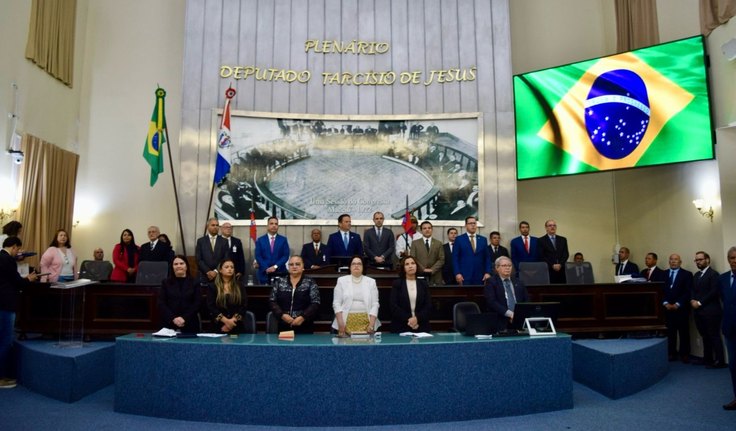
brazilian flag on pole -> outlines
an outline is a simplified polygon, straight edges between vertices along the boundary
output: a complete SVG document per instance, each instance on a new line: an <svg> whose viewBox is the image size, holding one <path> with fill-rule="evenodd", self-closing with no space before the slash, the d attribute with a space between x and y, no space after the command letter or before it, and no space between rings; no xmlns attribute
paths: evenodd
<svg viewBox="0 0 736 431"><path fill-rule="evenodd" d="M143 157L151 167L150 184L151 187L155 185L159 174L163 172L163 146L166 141L166 123L165 116L164 101L166 94L165 89L159 88L155 91L156 97L156 102L149 125L149 128L143 152Z"/></svg>

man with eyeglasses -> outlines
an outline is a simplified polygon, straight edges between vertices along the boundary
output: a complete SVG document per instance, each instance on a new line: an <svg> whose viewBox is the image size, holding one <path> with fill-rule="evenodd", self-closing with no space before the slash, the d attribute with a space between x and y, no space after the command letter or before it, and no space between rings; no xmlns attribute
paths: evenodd
<svg viewBox="0 0 736 431"><path fill-rule="evenodd" d="M719 274L710 266L710 255L702 250L695 253L694 261L699 270L694 276L693 285L690 304L693 310L693 315L696 327L703 340L703 364L708 368L725 368L724 350L720 334L720 329L722 317L722 310L718 285Z"/></svg>
<svg viewBox="0 0 736 431"><path fill-rule="evenodd" d="M503 256L495 260L495 274L489 281L484 289L484 294L489 310L496 322L495 326L497 331L504 330L513 321L514 315L515 304L519 302L524 302L528 301L528 293L524 285L519 279L514 276L513 264L510 258Z"/></svg>
<svg viewBox="0 0 736 431"><path fill-rule="evenodd" d="M566 284L565 264L569 257L568 247L566 238L556 234L557 225L555 220L551 219L545 222L546 235L539 238L538 243L539 254L542 260L547 263L549 271L550 282L554 284Z"/></svg>

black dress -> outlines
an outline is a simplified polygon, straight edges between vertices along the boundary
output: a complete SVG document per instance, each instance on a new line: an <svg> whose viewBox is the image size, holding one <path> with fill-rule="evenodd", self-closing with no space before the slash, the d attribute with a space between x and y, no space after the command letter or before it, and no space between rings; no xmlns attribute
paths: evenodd
<svg viewBox="0 0 736 431"><path fill-rule="evenodd" d="M240 316L235 327L228 333L231 334L237 334L251 332L245 326L247 299L246 290L244 285L240 281L233 279L233 283L240 289L241 296L241 300L239 304L233 303L230 294L227 295L226 306L224 307L219 306L216 301L217 297L217 291L214 283L210 284L207 297L207 303L212 325L211 330L217 333L223 333L221 324L218 318L223 316L229 318L236 316Z"/></svg>
<svg viewBox="0 0 736 431"><path fill-rule="evenodd" d="M201 305L201 292L199 284L193 278L187 277L173 277L163 280L160 293L158 299L158 306L161 314L162 326L173 329L181 329L181 332L188 333L194 333L201 332L201 327L200 318L198 313ZM185 326L180 328L173 323L173 319L180 316L185 320Z"/></svg>

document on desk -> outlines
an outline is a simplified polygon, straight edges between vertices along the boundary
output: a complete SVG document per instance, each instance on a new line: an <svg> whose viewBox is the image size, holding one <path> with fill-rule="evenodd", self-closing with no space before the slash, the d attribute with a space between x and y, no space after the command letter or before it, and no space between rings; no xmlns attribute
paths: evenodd
<svg viewBox="0 0 736 431"><path fill-rule="evenodd" d="M152 334L153 336L160 337L176 337L177 333L175 330L168 328L163 328L158 331Z"/></svg>
<svg viewBox="0 0 736 431"><path fill-rule="evenodd" d="M223 334L217 333L197 333L197 337L211 338L215 338L224 337L228 335L229 334L221 333Z"/></svg>
<svg viewBox="0 0 736 431"><path fill-rule="evenodd" d="M59 289L69 289L79 287L90 284L95 283L94 281L87 279L80 279L68 282L55 282L50 285L50 288Z"/></svg>
<svg viewBox="0 0 736 431"><path fill-rule="evenodd" d="M424 338L433 337L433 335L429 333L425 332L404 332L399 334L401 336L409 336L417 338Z"/></svg>

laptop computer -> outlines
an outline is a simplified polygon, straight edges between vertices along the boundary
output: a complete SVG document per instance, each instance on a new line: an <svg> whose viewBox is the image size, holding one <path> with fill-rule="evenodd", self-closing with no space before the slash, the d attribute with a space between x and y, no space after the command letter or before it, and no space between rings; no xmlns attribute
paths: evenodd
<svg viewBox="0 0 736 431"><path fill-rule="evenodd" d="M496 320L495 315L488 313L478 313L474 314L470 314L466 315L466 325L464 335L468 336L483 335L490 335L494 333L496 328L495 329Z"/></svg>

